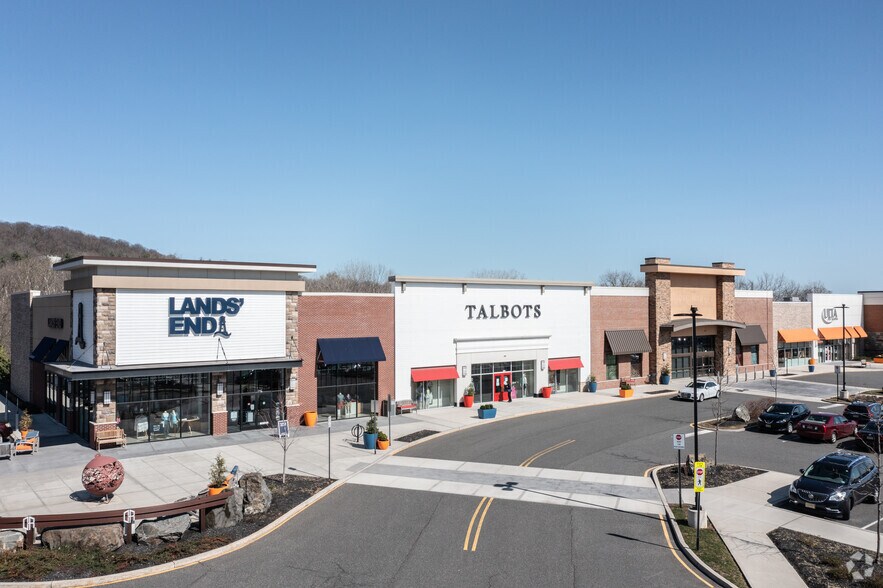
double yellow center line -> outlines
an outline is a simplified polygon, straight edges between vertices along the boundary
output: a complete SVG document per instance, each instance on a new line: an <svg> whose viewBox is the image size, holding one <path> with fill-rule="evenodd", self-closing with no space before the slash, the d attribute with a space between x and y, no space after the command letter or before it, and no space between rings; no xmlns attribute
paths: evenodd
<svg viewBox="0 0 883 588"><path fill-rule="evenodd" d="M494 498L483 497L476 508L470 520L463 546L463 550L475 552L477 547L481 531L485 518ZM521 463L519 467L528 467L537 459L553 451L575 442L575 440L567 440L539 452L533 455ZM472 538L472 543L470 548L470 538ZM479 522L475 527L476 520ZM473 527L475 532L473 537Z"/></svg>

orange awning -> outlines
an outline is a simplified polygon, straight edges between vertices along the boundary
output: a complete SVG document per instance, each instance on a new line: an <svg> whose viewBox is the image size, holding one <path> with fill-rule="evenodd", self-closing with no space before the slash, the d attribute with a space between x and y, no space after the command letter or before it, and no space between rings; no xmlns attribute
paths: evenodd
<svg viewBox="0 0 883 588"><path fill-rule="evenodd" d="M549 359L548 366L551 371L570 369L580 368L584 367L579 357L572 357L570 358L561 358Z"/></svg>
<svg viewBox="0 0 883 588"><path fill-rule="evenodd" d="M778 334L779 338L782 342L789 343L816 341L819 339L818 338L813 330L809 328L803 328L801 329L787 329L789 330L779 329Z"/></svg>
<svg viewBox="0 0 883 588"><path fill-rule="evenodd" d="M855 339L855 338L859 338L859 335L855 328L847 325L846 330L849 337Z"/></svg>
<svg viewBox="0 0 883 588"><path fill-rule="evenodd" d="M458 379L459 375L455 366L439 366L441 367L418 368L411 368L413 382L419 382L441 380Z"/></svg>
<svg viewBox="0 0 883 588"><path fill-rule="evenodd" d="M859 338L864 338L868 337L868 335L866 331L860 326L854 326L853 328L856 332Z"/></svg>
<svg viewBox="0 0 883 588"><path fill-rule="evenodd" d="M846 338L853 338L853 332L852 334L847 326L846 330L842 327L833 327L819 328L819 332L822 338L826 340L840 340L844 338L844 329Z"/></svg>

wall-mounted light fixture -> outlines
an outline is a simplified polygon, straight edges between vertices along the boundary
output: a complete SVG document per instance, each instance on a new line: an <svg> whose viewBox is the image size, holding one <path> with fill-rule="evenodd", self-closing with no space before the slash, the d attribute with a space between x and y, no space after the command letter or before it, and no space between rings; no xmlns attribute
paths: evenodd
<svg viewBox="0 0 883 588"><path fill-rule="evenodd" d="M545 360L541 360L540 365L540 370L543 371L544 371L546 366L546 362Z"/></svg>
<svg viewBox="0 0 883 588"><path fill-rule="evenodd" d="M667 352L663 352L663 361L667 361Z"/></svg>
<svg viewBox="0 0 883 588"><path fill-rule="evenodd" d="M462 367L461 365L461 377L466 377L467 373L467 368L464 364Z"/></svg>
<svg viewBox="0 0 883 588"><path fill-rule="evenodd" d="M109 390L107 390L103 392L103 404L105 405L109 405L111 401L111 394Z"/></svg>
<svg viewBox="0 0 883 588"><path fill-rule="evenodd" d="M224 393L225 388L225 384L222 380L221 382L217 382L216 389L216 396L219 397L223 395Z"/></svg>

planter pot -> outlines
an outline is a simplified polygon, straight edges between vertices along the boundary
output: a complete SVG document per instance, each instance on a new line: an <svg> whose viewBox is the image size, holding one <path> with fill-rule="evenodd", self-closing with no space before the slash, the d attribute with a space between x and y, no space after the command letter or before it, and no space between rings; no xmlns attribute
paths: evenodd
<svg viewBox="0 0 883 588"><path fill-rule="evenodd" d="M771 369L769 373L770 373L770 377L776 377L777 373L777 370L775 369Z"/></svg>
<svg viewBox="0 0 883 588"><path fill-rule="evenodd" d="M305 426L310 427L314 427L317 422L317 411L306 411L303 417Z"/></svg>
<svg viewBox="0 0 883 588"><path fill-rule="evenodd" d="M634 390L632 389L625 390L620 388L619 392L619 396L622 398L629 398L633 396L633 394Z"/></svg>
<svg viewBox="0 0 883 588"><path fill-rule="evenodd" d="M383 441L378 439L377 442L377 449L381 450L385 450L389 448L390 442L389 440Z"/></svg>
<svg viewBox="0 0 883 588"><path fill-rule="evenodd" d="M464 407L470 408L473 406L474 400L474 396L464 396L463 399L463 403Z"/></svg>
<svg viewBox="0 0 883 588"><path fill-rule="evenodd" d="M597 388L598 386L597 382L590 382L588 386L589 390L589 392L593 393L597 392Z"/></svg>
<svg viewBox="0 0 883 588"><path fill-rule="evenodd" d="M688 508L688 527L696 528L703 529L707 528L707 515L705 509L698 510L698 517L695 508Z"/></svg>
<svg viewBox="0 0 883 588"><path fill-rule="evenodd" d="M373 450L376 448L378 433L364 433L363 437L364 445L365 449Z"/></svg>
<svg viewBox="0 0 883 588"><path fill-rule="evenodd" d="M812 373L815 371L815 365L810 364L808 367L809 367L809 372Z"/></svg>
<svg viewBox="0 0 883 588"><path fill-rule="evenodd" d="M478 415L479 419L488 419L496 417L497 408L493 408L491 409L478 409Z"/></svg>
<svg viewBox="0 0 883 588"><path fill-rule="evenodd" d="M208 490L208 495L211 496L217 495L226 490L226 487L209 487Z"/></svg>
<svg viewBox="0 0 883 588"><path fill-rule="evenodd" d="M541 390L541 394L543 398L550 398L552 393L552 387L548 386L546 387L542 387Z"/></svg>
<svg viewBox="0 0 883 588"><path fill-rule="evenodd" d="M660 384L663 385L669 385L670 381L670 375L668 374L663 374L660 378Z"/></svg>
<svg viewBox="0 0 883 588"><path fill-rule="evenodd" d="M27 439L27 435L29 431L29 429L20 429L20 433L22 437L22 440L26 440Z"/></svg>

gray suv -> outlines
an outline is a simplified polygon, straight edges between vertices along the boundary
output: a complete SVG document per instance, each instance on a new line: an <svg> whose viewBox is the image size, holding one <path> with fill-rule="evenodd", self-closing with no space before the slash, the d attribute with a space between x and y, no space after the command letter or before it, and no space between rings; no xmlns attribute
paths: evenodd
<svg viewBox="0 0 883 588"><path fill-rule="evenodd" d="M789 501L798 506L824 513L839 514L843 520L849 520L850 512L854 505L866 500L876 503L879 498L879 490L877 486L878 468L868 456L847 452L835 452L827 455L815 461L807 468L801 471L802 475L792 483L789 489Z"/></svg>

